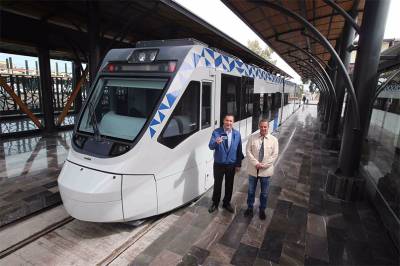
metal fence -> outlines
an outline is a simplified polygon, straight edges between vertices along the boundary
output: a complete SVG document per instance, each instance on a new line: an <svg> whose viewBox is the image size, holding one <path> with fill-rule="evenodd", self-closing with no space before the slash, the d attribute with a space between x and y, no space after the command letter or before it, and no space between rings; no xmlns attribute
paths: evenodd
<svg viewBox="0 0 400 266"><path fill-rule="evenodd" d="M8 85L12 87L15 93L28 108L40 118L43 116L43 103L41 99L40 76L33 75L0 74L1 77L6 79ZM11 133L33 130L37 128L26 116L20 109L3 87L0 86L0 134ZM53 107L56 114L61 113L67 102L68 98L71 94L73 89L73 79L69 77L54 76L51 78L53 93ZM77 113L75 103L72 103L69 113L73 115L67 116L62 126L66 125L70 125L74 123L73 114ZM87 83L86 82L81 91L82 101L86 98Z"/></svg>

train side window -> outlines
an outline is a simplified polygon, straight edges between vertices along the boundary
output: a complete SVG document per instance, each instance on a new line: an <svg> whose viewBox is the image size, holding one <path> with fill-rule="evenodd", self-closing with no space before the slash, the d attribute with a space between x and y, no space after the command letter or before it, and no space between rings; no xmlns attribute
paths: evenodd
<svg viewBox="0 0 400 266"><path fill-rule="evenodd" d="M199 117L200 87L200 82L196 81L191 81L185 91L175 108L172 114L162 132L158 138L158 142L172 149L174 148L191 135L199 130Z"/></svg>
<svg viewBox="0 0 400 266"><path fill-rule="evenodd" d="M245 116L242 119L250 117L253 115L254 107L253 109L254 97L254 79L250 78L246 78L245 87L245 96L246 96L244 101L245 105L245 113L244 111Z"/></svg>
<svg viewBox="0 0 400 266"><path fill-rule="evenodd" d="M203 129L207 128L211 126L211 101L212 83L210 82L202 82L202 95L201 114L201 128Z"/></svg>
<svg viewBox="0 0 400 266"><path fill-rule="evenodd" d="M240 120L239 114L240 98L240 94L241 78L224 74L221 74L221 111L220 113L221 117L220 121L222 126L224 116L228 113L235 115L235 120Z"/></svg>

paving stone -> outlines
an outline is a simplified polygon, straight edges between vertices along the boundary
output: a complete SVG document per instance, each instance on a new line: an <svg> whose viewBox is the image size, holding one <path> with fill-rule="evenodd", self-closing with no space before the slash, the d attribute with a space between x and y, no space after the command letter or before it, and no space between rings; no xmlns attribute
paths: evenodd
<svg viewBox="0 0 400 266"><path fill-rule="evenodd" d="M150 266L159 266L172 265L176 265L180 262L182 257L179 255L168 250L163 250L157 257L153 259L149 265Z"/></svg>
<svg viewBox="0 0 400 266"><path fill-rule="evenodd" d="M283 246L283 242L285 238L285 234L284 232L276 231L272 231L268 229L265 235L265 237L258 254L258 258L259 257L263 259L272 261L276 263L279 263Z"/></svg>
<svg viewBox="0 0 400 266"><path fill-rule="evenodd" d="M319 237L312 234L307 233L306 235L305 254L310 257L313 258L323 261L329 262L328 247L328 243L326 238Z"/></svg>
<svg viewBox="0 0 400 266"><path fill-rule="evenodd" d="M304 245L291 242L284 242L284 243L281 256L279 262L279 264L284 265L304 265L305 252L305 248Z"/></svg>
<svg viewBox="0 0 400 266"><path fill-rule="evenodd" d="M235 252L235 249L231 248L219 243L217 243L211 247L209 256L207 258L204 263L206 265L214 265L214 263L218 263L215 265L229 265Z"/></svg>
<svg viewBox="0 0 400 266"><path fill-rule="evenodd" d="M254 247L246 245L242 243L241 243L234 254L232 260L231 259L231 264L235 265L248 266L252 266L257 255L258 251L258 249Z"/></svg>
<svg viewBox="0 0 400 266"><path fill-rule="evenodd" d="M165 248L180 255L185 255L190 248L190 244L189 246L188 243L194 243L196 240L200 235L202 231L202 229L195 227L190 225L190 226L185 227L185 229L176 235L174 239L168 243L168 244Z"/></svg>

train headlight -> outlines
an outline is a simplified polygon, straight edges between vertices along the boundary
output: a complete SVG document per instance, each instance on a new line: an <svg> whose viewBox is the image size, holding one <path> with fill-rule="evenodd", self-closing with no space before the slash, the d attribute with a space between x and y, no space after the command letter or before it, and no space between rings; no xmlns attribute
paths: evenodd
<svg viewBox="0 0 400 266"><path fill-rule="evenodd" d="M150 61L154 61L156 57L157 53L156 51L151 51L149 54L149 59Z"/></svg>
<svg viewBox="0 0 400 266"><path fill-rule="evenodd" d="M158 53L158 50L154 49L146 50L140 49L142 50L135 50L131 55L128 60L129 63L147 63L155 61Z"/></svg>
<svg viewBox="0 0 400 266"><path fill-rule="evenodd" d="M138 56L139 63L140 62L145 62L146 58L146 53L144 52L140 52Z"/></svg>

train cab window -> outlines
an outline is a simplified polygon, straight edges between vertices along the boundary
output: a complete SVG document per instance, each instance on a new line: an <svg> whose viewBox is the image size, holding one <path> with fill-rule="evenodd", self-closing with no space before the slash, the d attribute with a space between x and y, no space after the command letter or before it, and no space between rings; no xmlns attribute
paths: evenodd
<svg viewBox="0 0 400 266"><path fill-rule="evenodd" d="M200 98L200 82L196 81L191 81L185 91L180 100L176 106L169 120L158 138L158 142L172 149L182 142L191 135L199 130L199 118L200 110L199 106Z"/></svg>
<svg viewBox="0 0 400 266"><path fill-rule="evenodd" d="M212 87L212 83L210 82L202 82L202 95L201 114L201 128L203 129L207 128L211 126L211 105Z"/></svg>
<svg viewBox="0 0 400 266"><path fill-rule="evenodd" d="M133 141L142 129L152 113L158 100L161 96L167 81L166 79L141 79L101 78L98 82L86 106L82 117L78 125L78 130L85 133L97 133L103 136L115 138L129 141Z"/></svg>

